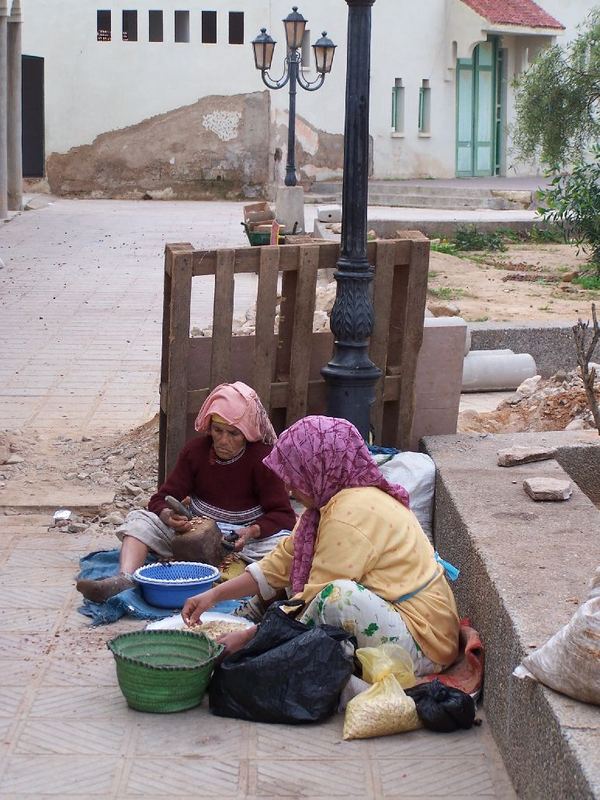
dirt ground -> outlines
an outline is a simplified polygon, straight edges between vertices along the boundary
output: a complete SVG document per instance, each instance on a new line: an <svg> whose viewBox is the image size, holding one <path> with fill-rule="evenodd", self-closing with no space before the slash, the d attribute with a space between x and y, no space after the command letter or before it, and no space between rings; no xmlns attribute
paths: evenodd
<svg viewBox="0 0 600 800"><path fill-rule="evenodd" d="M572 283L573 276L586 265L586 256L571 245L555 244L509 244L505 252L474 252L458 256L432 251L430 260L429 305L437 317L436 307L451 304L457 308L460 316L469 321L494 321L571 320L576 324L578 316L589 317L591 302L598 299L599 292L587 291Z"/></svg>

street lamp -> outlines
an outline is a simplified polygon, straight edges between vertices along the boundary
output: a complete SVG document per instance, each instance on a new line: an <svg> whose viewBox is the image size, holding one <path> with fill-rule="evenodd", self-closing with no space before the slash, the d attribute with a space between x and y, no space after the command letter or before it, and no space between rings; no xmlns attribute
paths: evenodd
<svg viewBox="0 0 600 800"><path fill-rule="evenodd" d="M373 329L374 316L370 287L373 277L373 269L367 260L367 211L368 189L370 48L371 32L371 8L375 0L346 0L349 8L348 21L348 40L342 205L342 229L340 255L334 276L337 282L336 298L331 315L331 329L334 335L334 352L331 360L321 371L327 385L327 411L329 415L349 419L356 427L367 440L370 429L370 409L375 397L375 386L382 373L369 358L368 341Z"/></svg>
<svg viewBox="0 0 600 800"><path fill-rule="evenodd" d="M318 77L312 82L306 80L301 73L302 57L301 48L307 21L294 5L291 13L283 20L287 46L283 77L274 81L268 74L272 61L276 43L263 27L260 33L252 42L256 68L260 71L263 82L269 89L281 89L289 83L289 108L288 143L285 186L293 186L297 185L295 159L295 124L296 102L296 84L308 91L315 91L323 85L325 75L331 71L335 46L324 31L321 37L313 46Z"/></svg>

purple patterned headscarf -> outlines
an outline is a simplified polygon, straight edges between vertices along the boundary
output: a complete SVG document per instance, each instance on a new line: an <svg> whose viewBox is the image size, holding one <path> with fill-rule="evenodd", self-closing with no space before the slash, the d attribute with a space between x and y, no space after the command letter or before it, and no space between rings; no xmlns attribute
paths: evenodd
<svg viewBox="0 0 600 800"><path fill-rule="evenodd" d="M407 507L409 506L409 495L403 487L397 484L391 484L386 480L373 460L358 430L348 420L323 416L308 416L298 421L282 433L272 451L262 462L293 489L311 497L316 507L304 511L294 535L294 556L290 575L292 590L296 593L302 591L310 573L321 509L336 494L346 488L374 486L389 494Z"/></svg>

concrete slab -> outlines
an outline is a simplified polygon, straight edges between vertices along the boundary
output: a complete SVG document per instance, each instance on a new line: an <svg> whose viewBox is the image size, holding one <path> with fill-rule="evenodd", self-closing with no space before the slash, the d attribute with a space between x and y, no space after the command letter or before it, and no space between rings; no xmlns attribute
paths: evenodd
<svg viewBox="0 0 600 800"><path fill-rule="evenodd" d="M15 482L11 482L10 487L0 491L0 508L12 508L20 512L25 511L55 510L61 508L79 511L93 512L113 503L115 498L115 492L106 489L88 490L84 489L80 490L69 487L20 486Z"/></svg>
<svg viewBox="0 0 600 800"><path fill-rule="evenodd" d="M434 540L441 555L460 567L463 573L454 588L461 614L469 616L480 633L486 647L485 704L496 737L520 798L600 797L600 760L597 747L600 710L574 701L534 683L518 681L511 672L531 649L541 645L570 619L578 604L585 599L592 573L600 560L599 511L577 485L570 500L562 505L533 503L522 490L523 478L535 475L578 480L581 475L594 476L600 453L597 434L591 445L590 438L567 432L537 434L465 435L426 438L425 449L436 462L437 474L434 526ZM507 468L497 466L497 451L516 445L556 447L558 459Z"/></svg>

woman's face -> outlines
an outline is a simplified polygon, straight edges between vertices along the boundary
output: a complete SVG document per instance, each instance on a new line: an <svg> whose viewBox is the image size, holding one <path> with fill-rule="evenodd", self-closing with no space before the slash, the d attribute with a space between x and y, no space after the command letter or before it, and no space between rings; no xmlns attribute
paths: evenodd
<svg viewBox="0 0 600 800"><path fill-rule="evenodd" d="M310 497L287 483L284 483L285 488L289 495L290 495L299 502L307 508L311 508L315 506L314 500Z"/></svg>
<svg viewBox="0 0 600 800"><path fill-rule="evenodd" d="M219 422L211 421L210 428L210 434L212 438L215 452L217 457L223 460L228 460L238 455L243 449L246 442L244 436L236 427Z"/></svg>

